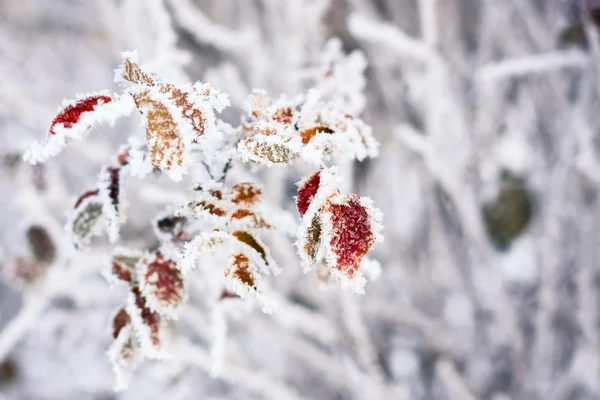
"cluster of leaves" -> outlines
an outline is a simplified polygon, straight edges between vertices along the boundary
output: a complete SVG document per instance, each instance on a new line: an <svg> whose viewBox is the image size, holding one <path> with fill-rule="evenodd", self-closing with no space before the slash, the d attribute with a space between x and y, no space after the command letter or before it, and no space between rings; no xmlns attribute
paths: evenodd
<svg viewBox="0 0 600 400"><path fill-rule="evenodd" d="M353 194L340 194L336 186L340 179L335 168L327 168L316 172L299 183L296 205L302 219L296 244L305 270L310 270L316 265L324 266L321 276L324 280L332 277L358 292L362 292L365 280L360 270L363 259L375 242L384 240L381 234L381 212L375 208L371 199Z"/></svg>
<svg viewBox="0 0 600 400"><path fill-rule="evenodd" d="M229 186L224 183L232 159L270 165L305 160L322 168L299 184L297 203L302 220L296 244L305 269L318 267L324 280L335 279L358 292L363 292L364 281L365 256L375 242L381 239L381 214L369 199L353 194L340 194L337 187L340 180L334 168L324 168L325 162L335 155L358 160L378 155L378 145L368 125L344 109L356 112L363 107L353 88L337 98L330 84L289 101L286 96L274 101L262 91L254 91L247 102L247 113L238 127L233 127L218 119L215 115L229 104L228 97L207 84L175 85L140 68L137 53L124 53L124 64L117 70L116 81L124 88L120 94L95 93L65 102L50 126L44 143L35 143L25 157L33 163L44 161L60 152L70 141L82 139L99 123L113 124L117 118L138 110L145 124L145 135L133 136L119 150L112 163L102 168L95 188L84 193L77 199L67 225L74 245L79 248L88 244L93 236L106 232L111 242L118 241L120 227L125 221L126 202L122 182L129 177L143 177L153 170L162 171L175 181L180 181L193 165L204 165L211 179L194 185L195 199L154 219L154 229L160 243L157 249L147 252L119 249L113 255L106 275L111 282L123 285L128 289L128 303L113 316L113 342L109 354L118 378L117 387L125 387L134 368L145 358L163 358L167 353L170 322L176 319L186 298L185 275L199 269L207 289L205 294L214 304L232 298L256 300L268 311L266 278L280 271L260 235L282 226L281 213L268 207L263 200L263 188L250 181ZM364 60L355 54L345 63L337 59L341 48L332 43L324 74L336 80L345 73L359 75L364 69ZM217 164L223 175L216 180L211 172Z"/></svg>
<svg viewBox="0 0 600 400"><path fill-rule="evenodd" d="M163 358L167 355L168 333L168 320L176 319L181 305L185 299L185 288L183 276L174 260L157 251L145 255L129 250L119 250L113 255L107 275L111 281L127 285L129 290L129 299L126 307L119 308L113 317L113 343L108 353L117 377L117 389L125 388L133 371L145 357L152 358Z"/></svg>
<svg viewBox="0 0 600 400"><path fill-rule="evenodd" d="M378 153L378 144L373 137L370 127L361 120L324 101L320 92L312 89L307 95L292 100L282 97L276 101L271 100L264 91L254 91L247 106L247 116L241 128L250 135L239 143L238 150L243 160L249 160L266 165L283 164L299 159L320 165L334 154L353 159L362 160L367 157L375 157Z"/></svg>

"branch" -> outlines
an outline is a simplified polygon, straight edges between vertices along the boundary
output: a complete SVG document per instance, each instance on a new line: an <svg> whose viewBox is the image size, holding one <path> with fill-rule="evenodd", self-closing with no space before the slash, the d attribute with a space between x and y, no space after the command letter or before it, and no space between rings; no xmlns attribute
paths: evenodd
<svg viewBox="0 0 600 400"><path fill-rule="evenodd" d="M559 52L552 52L530 56L519 57L491 64L485 65L478 70L475 77L479 81L490 81L532 74L536 74L559 71L563 69L574 68L585 68L589 63L589 57L581 51L561 51Z"/></svg>
<svg viewBox="0 0 600 400"><path fill-rule="evenodd" d="M451 360L444 357L437 361L435 367L436 372L446 389L448 393L450 400L476 400L476 397L472 393L454 366Z"/></svg>
<svg viewBox="0 0 600 400"><path fill-rule="evenodd" d="M233 385L242 387L251 392L257 394L260 398L276 400L286 399L293 400L299 400L303 398L293 389L282 383L277 381L277 379L262 372L252 370L239 366L228 364L226 373L218 378L228 382ZM175 349L178 359L189 364L199 367L207 373L210 374L212 370L212 360L208 353L202 348L182 339Z"/></svg>
<svg viewBox="0 0 600 400"><path fill-rule="evenodd" d="M193 6L189 0L170 0L170 4L177 19L178 23L199 41L214 46L223 51L230 53L239 54L240 50L246 46L250 32L232 30L215 23L208 18L199 8Z"/></svg>
<svg viewBox="0 0 600 400"><path fill-rule="evenodd" d="M7 356L26 334L35 324L41 314L48 304L50 299L46 291L41 293L33 293L25 299L25 302L18 312L5 326L0 335L0 361L4 360Z"/></svg>
<svg viewBox="0 0 600 400"><path fill-rule="evenodd" d="M436 58L435 54L422 42L411 37L392 25L373 20L358 14L351 14L348 20L349 31L355 36L366 41L379 43L393 50L403 57L411 58L420 62L428 62L432 59Z"/></svg>

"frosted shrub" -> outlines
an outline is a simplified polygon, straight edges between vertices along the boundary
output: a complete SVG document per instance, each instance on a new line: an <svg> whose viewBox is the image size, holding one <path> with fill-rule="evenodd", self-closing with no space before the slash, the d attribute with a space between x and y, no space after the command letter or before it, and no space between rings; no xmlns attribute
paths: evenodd
<svg viewBox="0 0 600 400"><path fill-rule="evenodd" d="M51 124L43 143L35 143L24 157L34 164L46 161L73 141L83 139L100 123L114 124L117 119L136 111L142 115L146 136L133 135L115 155L113 161L100 172L96 187L85 192L76 201L66 225L73 245L79 249L89 245L92 237L105 234L112 243L118 242L120 229L125 222L126 201L122 182L129 177L143 178L153 171L160 171L178 183L195 167L205 168L209 179L193 183L194 198L186 204L155 217L152 223L160 246L153 249L115 248L104 275L111 283L127 287L130 295L112 317L113 343L108 354L117 375L117 388L126 388L132 371L145 358L168 358L172 321L176 320L187 297L186 274L199 273L210 288L206 295L216 294L215 302L237 298L259 303L266 312L271 308L267 279L280 271L261 235L279 228L284 222L283 213L265 204L262 187L252 181L228 185L226 178L232 162L239 160L270 166L302 161L310 163L318 171L299 182L297 206L301 219L295 244L306 272L316 267L320 280L339 283L361 294L366 280L361 264L365 261L370 276L376 263L364 258L375 242L381 240L381 213L368 198L339 191L341 180L335 166L325 166L334 157L360 160L378 155L378 146L369 127L355 115L363 107L349 88L337 98L332 83L293 98L282 96L275 100L257 89L250 96L240 126L234 127L220 120L217 115L230 104L228 96L206 83L175 85L160 77L145 71L140 65L137 52L123 53L124 62L116 71L116 81L124 89L119 93L100 92L83 95L64 103ZM345 66L335 64L340 43L333 41L328 46L330 75ZM354 55L350 59L360 71L364 70L364 59ZM345 110L343 98L350 99Z"/></svg>

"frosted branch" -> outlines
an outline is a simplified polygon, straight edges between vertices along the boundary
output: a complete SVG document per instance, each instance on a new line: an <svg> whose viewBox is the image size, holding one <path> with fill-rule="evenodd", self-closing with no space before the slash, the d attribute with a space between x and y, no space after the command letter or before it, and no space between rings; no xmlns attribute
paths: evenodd
<svg viewBox="0 0 600 400"><path fill-rule="evenodd" d="M233 384L240 386L264 399L281 400L281 399L298 400L303 398L291 388L282 383L278 382L276 378L261 372L250 370L240 366L228 364L226 373L218 378ZM186 341L182 340L175 350L179 360L198 367L210 374L212 370L212 361L210 356L205 350Z"/></svg>
<svg viewBox="0 0 600 400"><path fill-rule="evenodd" d="M198 8L193 6L189 0L169 0L178 22L196 38L200 42L209 44L229 53L238 54L245 46L247 48L249 32L232 30L217 24L212 21Z"/></svg>
<svg viewBox="0 0 600 400"><path fill-rule="evenodd" d="M373 20L358 14L353 14L349 17L348 24L351 33L358 38L366 41L381 44L396 52L399 56L410 58L422 62L427 62L436 57L426 45L420 41L411 37L392 25Z"/></svg>
<svg viewBox="0 0 600 400"><path fill-rule="evenodd" d="M476 400L476 397L472 393L454 366L451 360L443 358L436 362L435 370L437 374L447 390L451 400Z"/></svg>
<svg viewBox="0 0 600 400"><path fill-rule="evenodd" d="M487 65L480 68L476 75L476 79L480 81L490 81L533 74L538 74L558 71L571 68L585 68L589 63L589 58L585 53L577 51L553 52L531 56L527 56L510 59Z"/></svg>
<svg viewBox="0 0 600 400"><path fill-rule="evenodd" d="M24 304L15 316L11 319L0 333L0 361L5 359L7 356L26 334L35 324L38 320L40 315L43 311L49 302L49 296L45 292L32 294L26 298Z"/></svg>

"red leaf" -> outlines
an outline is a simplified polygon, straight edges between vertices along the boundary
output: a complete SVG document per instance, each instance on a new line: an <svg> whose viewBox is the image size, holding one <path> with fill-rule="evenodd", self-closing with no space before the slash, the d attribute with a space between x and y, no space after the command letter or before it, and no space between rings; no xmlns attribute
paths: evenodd
<svg viewBox="0 0 600 400"><path fill-rule="evenodd" d="M297 204L297 208L301 216L304 216L310 205L313 198L316 194L318 190L320 185L321 177L320 171L318 171L313 174L301 182L298 191L296 203Z"/></svg>
<svg viewBox="0 0 600 400"><path fill-rule="evenodd" d="M142 259L143 274L141 285L141 289L150 306L157 311L169 313L174 311L184 301L184 284L182 274L177 268L175 261L164 257L161 253L157 253L149 258Z"/></svg>
<svg viewBox="0 0 600 400"><path fill-rule="evenodd" d="M122 329L126 326L131 323L131 319L129 315L124 308L121 308L115 315L113 318L113 338L116 339Z"/></svg>
<svg viewBox="0 0 600 400"><path fill-rule="evenodd" d="M135 307L139 310L139 314L142 322L148 329L149 333L149 337L144 339L149 339L152 346L160 346L161 342L160 331L160 315L152 311L147 305L146 301L137 285L131 289L135 299Z"/></svg>
<svg viewBox="0 0 600 400"><path fill-rule="evenodd" d="M140 257L129 255L115 255L112 260L111 267L111 273L117 278L125 282L129 283L133 282L135 275L135 267Z"/></svg>
<svg viewBox="0 0 600 400"><path fill-rule="evenodd" d="M375 239L369 211L361 202L360 196L353 194L345 195L332 195L322 209L328 221L328 246L335 259L335 263L332 267L345 273L351 279L359 267L361 261L373 244Z"/></svg>
<svg viewBox="0 0 600 400"><path fill-rule="evenodd" d="M68 106L57 115L52 122L49 130L50 134L55 135L54 127L58 124L62 124L66 128L71 128L74 124L78 122L83 113L93 111L95 106L111 102L112 98L105 95L97 95L79 100L73 105Z"/></svg>

